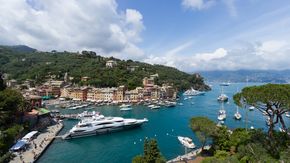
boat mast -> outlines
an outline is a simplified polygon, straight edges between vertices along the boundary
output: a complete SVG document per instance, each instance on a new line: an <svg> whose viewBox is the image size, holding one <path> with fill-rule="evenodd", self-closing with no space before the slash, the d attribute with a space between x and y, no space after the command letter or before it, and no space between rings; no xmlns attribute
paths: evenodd
<svg viewBox="0 0 290 163"><path fill-rule="evenodd" d="M246 132L248 129L248 109L246 103L245 105L245 101L243 101L244 105L244 107L246 110ZM246 80L246 87L248 87L248 80L249 80L247 75Z"/></svg>

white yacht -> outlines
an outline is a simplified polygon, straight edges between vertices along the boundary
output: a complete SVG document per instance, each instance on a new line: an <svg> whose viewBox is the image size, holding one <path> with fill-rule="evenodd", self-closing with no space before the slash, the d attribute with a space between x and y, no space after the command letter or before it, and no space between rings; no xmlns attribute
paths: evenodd
<svg viewBox="0 0 290 163"><path fill-rule="evenodd" d="M79 122L67 133L61 138L66 139L81 137L94 135L103 134L126 129L138 127L142 125L144 123L148 121L146 118L142 119L127 119L120 117L106 117L102 115L97 115L99 116L94 116L91 118L83 119Z"/></svg>
<svg viewBox="0 0 290 163"><path fill-rule="evenodd" d="M152 109L159 109L161 107L157 105L155 105L150 108Z"/></svg>
<svg viewBox="0 0 290 163"><path fill-rule="evenodd" d="M98 116L101 114L98 112L93 111L91 112L85 111L76 115L78 116L75 118L79 119L90 118L94 116Z"/></svg>
<svg viewBox="0 0 290 163"><path fill-rule="evenodd" d="M132 106L129 104L123 104L119 106L121 107L119 108L127 108Z"/></svg>
<svg viewBox="0 0 290 163"><path fill-rule="evenodd" d="M119 110L121 111L128 111L133 109L130 107L124 107Z"/></svg>
<svg viewBox="0 0 290 163"><path fill-rule="evenodd" d="M204 95L205 93L206 92L199 91L192 88L187 90L183 93L183 95L188 96L193 96Z"/></svg>
<svg viewBox="0 0 290 163"><path fill-rule="evenodd" d="M220 96L218 96L217 100L220 102L227 102L228 100L228 96L227 95L223 93L223 86L221 92Z"/></svg>
<svg viewBox="0 0 290 163"><path fill-rule="evenodd" d="M175 107L177 103L175 102L166 101L165 104L166 107Z"/></svg>
<svg viewBox="0 0 290 163"><path fill-rule="evenodd" d="M220 110L219 109L218 120L221 121L222 121L226 119L226 111L223 106L223 104L222 102L222 106Z"/></svg>
<svg viewBox="0 0 290 163"><path fill-rule="evenodd" d="M221 85L219 86L229 86L230 84L230 82L224 82L219 84Z"/></svg>
<svg viewBox="0 0 290 163"><path fill-rule="evenodd" d="M256 108L254 106L250 106L249 109L251 111L252 111Z"/></svg>
<svg viewBox="0 0 290 163"><path fill-rule="evenodd" d="M235 114L234 115L234 116L236 120L240 120L242 117L240 113L239 112L238 107L237 105L237 110Z"/></svg>
<svg viewBox="0 0 290 163"><path fill-rule="evenodd" d="M226 119L226 111L225 110L221 110L219 111L218 120L222 121Z"/></svg>
<svg viewBox="0 0 290 163"><path fill-rule="evenodd" d="M188 137L185 137L179 136L177 137L181 144L186 147L191 149L195 148L195 144L191 141L193 140Z"/></svg>

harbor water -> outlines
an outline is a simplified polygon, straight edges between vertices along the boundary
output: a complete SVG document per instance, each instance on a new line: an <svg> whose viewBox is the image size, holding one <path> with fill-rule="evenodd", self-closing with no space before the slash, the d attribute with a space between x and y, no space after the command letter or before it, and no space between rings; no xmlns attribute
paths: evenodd
<svg viewBox="0 0 290 163"><path fill-rule="evenodd" d="M133 109L129 111L120 111L120 107L116 106L109 106L93 107L76 110L72 110L58 109L63 113L80 113L86 110L95 110L106 116L120 116L126 118L146 118L150 120L139 128L103 135L85 137L67 140L56 139L37 162L44 163L69 163L78 162L115 163L130 163L133 157L143 152L143 147L144 139L149 138L153 138L157 139L159 147L164 157L168 160L184 154L185 150L178 140L176 136L186 136L192 138L197 147L201 147L197 138L189 127L189 121L191 117L198 116L205 116L216 122L217 122L218 111L222 105L216 100L221 92L221 87L217 84L213 84L211 91L202 96L194 96L193 98L185 100L182 94L178 103L184 104L169 108L161 108L156 110L152 110L146 106L132 106ZM236 111L236 107L232 99L232 95L236 93L237 89L241 89L247 85L244 83L235 83L223 88L225 93L230 97L229 102L224 105L227 114L227 118L225 121L225 125L232 129L239 127L245 128L247 124L249 129L252 126L256 128L266 128L265 118L262 113L255 109L254 111L246 111L246 109L238 109L243 118L238 121L233 118ZM64 120L64 127L60 134L64 134L75 125L79 121L73 120ZM290 118L284 118L288 128L290 124ZM248 116L248 123L246 121L246 113ZM253 83L248 85L254 85Z"/></svg>

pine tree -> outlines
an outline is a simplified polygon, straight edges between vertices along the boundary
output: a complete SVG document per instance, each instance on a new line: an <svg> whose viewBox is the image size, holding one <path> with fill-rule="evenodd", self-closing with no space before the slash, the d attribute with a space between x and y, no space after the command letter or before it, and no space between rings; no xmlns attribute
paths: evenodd
<svg viewBox="0 0 290 163"><path fill-rule="evenodd" d="M157 141L154 139L149 140L145 139L144 144L144 155L139 155L133 158L132 162L135 163L165 163L165 159L162 156L158 147Z"/></svg>

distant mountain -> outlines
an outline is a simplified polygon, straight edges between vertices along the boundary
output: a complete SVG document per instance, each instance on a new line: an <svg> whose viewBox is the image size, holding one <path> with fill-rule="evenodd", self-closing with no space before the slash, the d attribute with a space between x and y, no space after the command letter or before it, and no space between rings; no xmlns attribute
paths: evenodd
<svg viewBox="0 0 290 163"><path fill-rule="evenodd" d="M290 81L290 70L241 70L238 70L234 71L203 71L199 73L208 81L219 82L228 82L226 81L235 82L246 82L247 78L249 82L256 82L275 83L289 83Z"/></svg>
<svg viewBox="0 0 290 163"><path fill-rule="evenodd" d="M7 47L13 50L13 51L20 52L36 52L37 50L28 46L24 45L14 45L12 46L5 46L3 47Z"/></svg>

